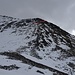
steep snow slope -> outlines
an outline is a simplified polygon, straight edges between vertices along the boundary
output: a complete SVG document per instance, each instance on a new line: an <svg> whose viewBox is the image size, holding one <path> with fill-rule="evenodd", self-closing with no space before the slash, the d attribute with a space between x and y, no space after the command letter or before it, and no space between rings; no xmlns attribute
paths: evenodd
<svg viewBox="0 0 75 75"><path fill-rule="evenodd" d="M28 19L21 19L23 20L13 18L11 17L4 16L0 16L0 52L14 52L18 53L23 56L34 61L38 61L36 62L46 65L50 67L52 67L60 71L60 70L64 72L69 73L69 75L71 74L75 74L75 49L74 51L75 45L75 37L72 35L63 30L57 26L53 24L38 18ZM46 71L42 69L43 72L42 72L39 74L36 71L35 75L39 75L43 74L44 71L44 75L47 75L46 73L49 72L48 75L49 75L50 75L49 73L53 74L53 72L49 71L46 72ZM33 74L35 70L33 69L30 73L29 72L29 69L28 72L23 72L26 73L32 74L31 73L33 71ZM7 60L4 58L3 60L3 56L1 56L1 60L3 61ZM12 61L11 59L11 62L16 62L14 61L18 62L16 60ZM5 63L0 64L3 65L1 64L5 65ZM18 64L22 64L22 65L24 64L20 63ZM8 63L10 63L9 61ZM24 68L23 69L24 71Z"/></svg>
<svg viewBox="0 0 75 75"><path fill-rule="evenodd" d="M4 66L8 66L12 65L17 66L20 68L16 69L11 66L10 68L6 67L5 67L1 69L0 70L0 75L50 75L48 74L53 75L53 72L52 72L47 69L44 70L44 69L39 68L29 65L22 63L19 61L15 60L7 59L8 58L4 56L0 56L0 61L1 59L0 64L0 65Z"/></svg>

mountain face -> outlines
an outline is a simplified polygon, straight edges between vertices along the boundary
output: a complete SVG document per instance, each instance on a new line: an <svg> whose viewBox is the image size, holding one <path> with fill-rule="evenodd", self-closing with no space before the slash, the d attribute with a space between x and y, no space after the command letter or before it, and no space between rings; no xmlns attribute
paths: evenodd
<svg viewBox="0 0 75 75"><path fill-rule="evenodd" d="M30 75L49 75L75 75L75 36L72 35L62 29L56 25L52 23L51 23L39 18L25 19L18 19L6 16L4 16L0 15L0 58L2 61L0 63L0 71L3 75L7 74L11 74L11 73L16 75L17 74L16 72L20 73L17 75L25 75L23 74ZM5 71L5 74L4 73Z"/></svg>

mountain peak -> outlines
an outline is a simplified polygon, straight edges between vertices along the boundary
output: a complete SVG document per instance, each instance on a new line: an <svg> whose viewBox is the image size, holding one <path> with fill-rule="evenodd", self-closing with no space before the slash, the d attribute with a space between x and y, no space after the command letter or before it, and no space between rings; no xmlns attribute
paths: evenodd
<svg viewBox="0 0 75 75"><path fill-rule="evenodd" d="M69 69L72 69L72 67L75 68L73 66L75 64L75 61L74 60L75 60L74 56L75 57L75 37L72 37L73 36L56 25L52 23L48 22L40 18L20 19L18 20L18 19L14 19L15 18L7 17L7 16L0 16L0 30L1 32L0 32L0 54L5 55L5 56L10 56L10 59L18 59L18 60L25 61L27 64L30 64L31 63L31 65L33 66L33 65L37 67L36 65L39 65L39 64L38 64L39 62L42 62L40 65L41 65L41 68L43 68L42 63L44 64L47 65L47 66L44 66L44 68L46 67L46 68L48 68L48 66L51 66L57 69L62 69L64 72L66 71L69 72ZM35 63L33 59L35 59L36 58L38 61L35 62L38 62L38 63ZM59 71L52 68L54 70L53 73L55 71L55 72L60 72ZM26 61L24 60L25 59L24 57L28 56L28 59L26 58ZM28 59L30 59L29 57L34 58L28 61ZM43 72L40 71L37 71L41 73L44 74ZM9 67L10 69L11 65L5 67ZM2 68L4 68L4 66L1 66ZM43 63L44 61L45 63ZM45 64L46 62L47 64ZM57 73L56 75L58 75ZM63 73L62 75L64 75ZM36 65L33 64L36 64ZM17 55L19 55L17 56ZM18 57L18 56L20 56ZM45 75L47 75L45 74ZM13 54L14 54L14 55ZM20 58L19 58L20 57ZM3 59L4 60L4 59ZM33 61L32 60L33 60ZM32 61L32 62L31 61ZM39 62L38 62L39 61ZM48 65L49 64L49 65ZM71 64L71 65L70 65ZM49 74L48 74L49 75ZM61 74L60 74L61 75Z"/></svg>

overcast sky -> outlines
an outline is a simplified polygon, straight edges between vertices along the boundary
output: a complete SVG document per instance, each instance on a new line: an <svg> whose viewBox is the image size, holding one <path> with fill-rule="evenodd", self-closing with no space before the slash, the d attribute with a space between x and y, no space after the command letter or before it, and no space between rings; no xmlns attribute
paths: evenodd
<svg viewBox="0 0 75 75"><path fill-rule="evenodd" d="M59 26L65 30L73 34L75 34L75 0L0 0L0 15L5 15L14 17L19 18L32 18L36 17L34 18L38 17L54 23L55 24Z"/></svg>

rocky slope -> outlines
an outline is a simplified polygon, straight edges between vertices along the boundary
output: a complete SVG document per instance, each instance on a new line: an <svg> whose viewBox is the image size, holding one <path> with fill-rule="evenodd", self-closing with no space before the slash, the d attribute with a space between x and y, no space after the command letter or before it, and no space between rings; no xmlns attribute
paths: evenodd
<svg viewBox="0 0 75 75"><path fill-rule="evenodd" d="M12 56L12 53L16 53L20 55L21 56L19 61L26 61L24 60L26 59L22 60L22 56L24 59L25 57L29 60L32 60L25 63L24 64L22 63L18 63L22 65L19 65L17 66L17 63L16 63L15 67L13 64L15 70L16 66L17 68L18 67L18 70L16 71L20 70L19 68L20 66L25 64L26 68L27 66L26 64L33 66L34 66L39 69L39 70L36 70L35 74L38 75L42 75L40 74L47 75L54 75L54 73L58 73L56 75L60 74L61 75L69 74L70 75L74 75L75 73L75 49L74 51L75 47L75 37L67 32L61 29L61 28L54 24L46 21L42 19L38 18L28 19L18 19L6 16L0 16L0 56L1 56L0 58L1 60L6 62L6 63L2 63L1 61L0 66L1 67L5 67L3 66L2 65L4 65L7 63L10 63L9 60L13 61L12 60L12 59L17 62L15 55L13 54L14 56ZM41 67L42 71L41 72L38 66L30 64L32 63L31 61L35 61L33 63L39 65L43 66L46 68ZM28 70L24 73L28 73L27 71L31 71L30 74L32 73L34 74L33 70L31 70L34 68L30 68L32 69ZM48 69L47 67L51 67L50 68L55 70L53 71ZM8 57L8 62L6 59L6 57ZM12 64L8 66L7 67L13 66L12 65ZM24 67L22 67L22 70L24 70ZM47 69L48 71L44 70ZM60 73L64 72L63 73L63 74Z"/></svg>

